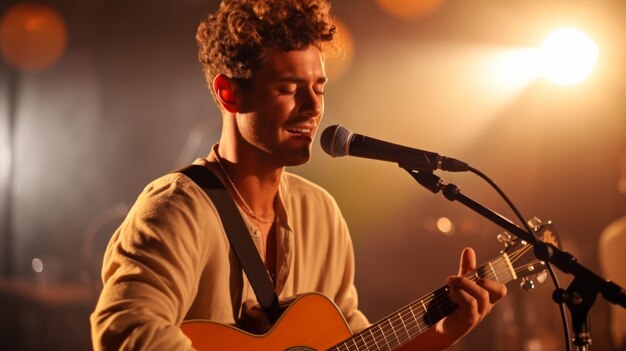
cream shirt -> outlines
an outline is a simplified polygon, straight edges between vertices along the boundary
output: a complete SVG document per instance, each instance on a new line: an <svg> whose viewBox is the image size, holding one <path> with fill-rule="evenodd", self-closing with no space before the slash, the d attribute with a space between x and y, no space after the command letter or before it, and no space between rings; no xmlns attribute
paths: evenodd
<svg viewBox="0 0 626 351"><path fill-rule="evenodd" d="M203 190L187 177L178 173L172 173L155 180L145 188L121 225L111 238L105 253L102 271L104 286L95 310L90 317L94 350L146 349L169 350L191 350L191 344L178 327L185 319L205 319L227 324L235 324L241 320L244 307L256 304L256 298L231 248L215 207ZM276 288L281 300L306 292L321 292L336 303L353 331L358 331L369 325L366 317L358 310L356 290L354 284L354 260L352 243L346 224L334 199L322 188L296 175L285 172L280 182L276 224L277 256ZM263 257L260 232L243 215L254 242ZM200 158L195 163L217 170L217 165Z"/></svg>

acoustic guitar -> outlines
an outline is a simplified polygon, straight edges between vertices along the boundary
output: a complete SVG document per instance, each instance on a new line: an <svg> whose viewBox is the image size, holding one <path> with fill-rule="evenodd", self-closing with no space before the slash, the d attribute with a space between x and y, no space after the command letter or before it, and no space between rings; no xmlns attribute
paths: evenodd
<svg viewBox="0 0 626 351"><path fill-rule="evenodd" d="M456 306L448 297L449 286L444 286L424 296L405 307L395 312L356 334L352 334L349 326L336 305L329 299L320 293L308 293L300 296L290 304L279 319L267 333L260 335L252 334L231 326L203 320L191 320L183 322L181 329L190 339L194 348L200 351L218 350L229 351L273 351L277 350L292 351L305 351L320 350L337 351L362 350L391 351L405 344L454 311ZM504 284L522 277L528 282L528 276L545 271L545 264L527 254L532 251L532 246L523 241L511 238L504 232L506 248L497 257L464 276L475 281L483 278L495 280ZM553 226L549 223L536 228L536 236L543 241L558 245Z"/></svg>

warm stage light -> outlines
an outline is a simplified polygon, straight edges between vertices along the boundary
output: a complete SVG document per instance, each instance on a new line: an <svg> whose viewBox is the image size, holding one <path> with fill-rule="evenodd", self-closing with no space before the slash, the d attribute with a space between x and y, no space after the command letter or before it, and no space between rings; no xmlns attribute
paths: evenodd
<svg viewBox="0 0 626 351"><path fill-rule="evenodd" d="M441 7L445 0L376 0L377 3L381 9L396 18L404 20L409 20L421 18L429 16Z"/></svg>
<svg viewBox="0 0 626 351"><path fill-rule="evenodd" d="M34 71L48 68L60 59L67 47L67 28L62 16L54 9L47 5L23 2L15 5L7 11L0 22L0 53L9 64L21 70L28 71Z"/></svg>
<svg viewBox="0 0 626 351"><path fill-rule="evenodd" d="M441 218L437 219L436 225L438 230L442 233L446 235L450 235L452 234L454 229L454 225L450 219L446 217L439 217Z"/></svg>
<svg viewBox="0 0 626 351"><path fill-rule="evenodd" d="M551 34L541 47L509 49L491 54L485 60L486 76L497 92L506 94L521 90L531 82L541 77L561 85L572 85L578 83L589 75L598 57L598 48L592 40L579 30L572 28L563 28Z"/></svg>
<svg viewBox="0 0 626 351"><path fill-rule="evenodd" d="M546 40L541 50L541 55L543 63L542 73L545 78L558 84L565 85L572 85L578 83L588 76L597 60L599 51L597 45L587 36L582 32L573 28L562 28L552 33Z"/></svg>

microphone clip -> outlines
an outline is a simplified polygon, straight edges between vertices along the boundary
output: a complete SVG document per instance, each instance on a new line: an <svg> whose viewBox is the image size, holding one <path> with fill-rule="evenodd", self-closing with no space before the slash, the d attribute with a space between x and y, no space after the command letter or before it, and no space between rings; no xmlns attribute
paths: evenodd
<svg viewBox="0 0 626 351"><path fill-rule="evenodd" d="M418 171L408 168L404 168L418 183L426 188L435 194L441 191L445 186L444 182L442 181L440 177L434 174L433 171Z"/></svg>

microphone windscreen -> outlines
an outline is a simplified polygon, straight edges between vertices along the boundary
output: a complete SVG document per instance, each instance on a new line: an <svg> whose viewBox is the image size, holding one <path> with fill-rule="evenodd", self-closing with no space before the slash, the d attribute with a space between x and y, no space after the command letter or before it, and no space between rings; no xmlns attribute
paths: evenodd
<svg viewBox="0 0 626 351"><path fill-rule="evenodd" d="M326 153L333 157L340 157L344 156L349 155L349 144L353 133L348 129L339 124L327 127L323 132L320 140L322 148Z"/></svg>

